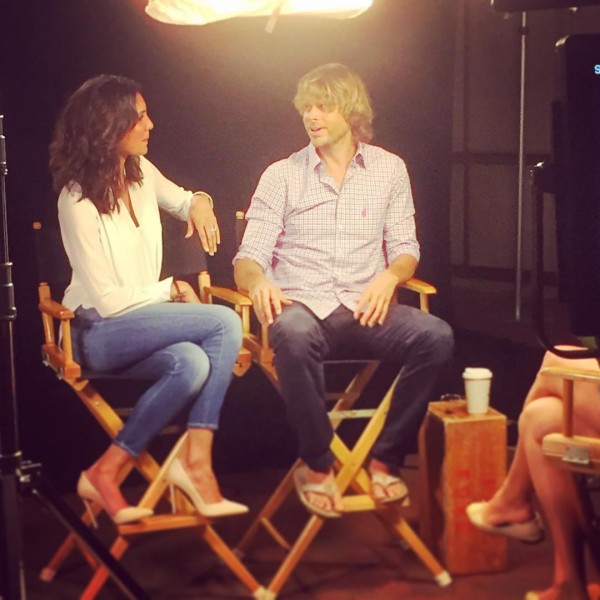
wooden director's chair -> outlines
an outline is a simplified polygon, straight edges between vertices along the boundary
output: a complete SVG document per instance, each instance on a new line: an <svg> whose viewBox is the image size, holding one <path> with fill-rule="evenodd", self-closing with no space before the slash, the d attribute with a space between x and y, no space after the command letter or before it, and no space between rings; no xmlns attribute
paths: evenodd
<svg viewBox="0 0 600 600"><path fill-rule="evenodd" d="M86 372L73 360L70 323L74 313L52 298L49 284L43 281L39 286L39 308L42 318L44 337L42 348L42 362L51 368L59 379L65 382L75 393L111 440L123 426L122 414L107 402L95 386L97 379L108 378L119 379L104 373ZM264 590L235 554L213 528L211 520L198 514L193 506L181 492L177 491L174 498L169 501L171 512L158 513L139 522L117 526L117 535L112 544L110 552L119 561L129 546L129 537L139 534L193 527L200 531L201 536L211 549L256 598L260 598ZM163 498L170 500L164 475L185 439L185 434L177 441L161 466L148 452L142 453L133 466L127 466L119 476L122 482L135 468L149 484L138 506L154 510ZM62 563L72 551L78 547L93 570L93 575L80 597L84 599L94 598L104 585L109 575L107 568L100 564L80 545L73 534L69 534L40 574L42 580L51 581ZM246 298L230 290L211 287L209 272L203 271L197 276L203 302L209 302L211 293L224 296L234 305L239 300L245 302ZM250 367L251 359L249 351L242 349L234 369L235 375L241 375ZM81 518L87 524L91 524L91 517L85 511ZM57 343L58 326L62 326L62 344ZM35 235L41 235L41 223L34 223ZM95 504L92 510L95 516L102 510Z"/></svg>
<svg viewBox="0 0 600 600"><path fill-rule="evenodd" d="M596 371L564 367L547 367L542 370L542 375L561 378L563 382L563 427L562 432L549 434L545 436L542 443L544 454L556 465L573 471L579 491L584 513L591 526L594 533L589 537L590 550L600 566L600 521L596 514L586 486L586 479L591 476L600 476L600 438L573 435L573 419L574 385L576 381L595 383L600 386L600 370Z"/></svg>
<svg viewBox="0 0 600 600"><path fill-rule="evenodd" d="M335 470L337 486L344 498L344 508L347 513L369 511L373 513L391 533L416 553L441 587L450 584L451 579L449 574L426 547L404 518L402 508L392 504L377 506L370 495L370 478L363 465L383 426L398 377L394 382L376 409L355 410L354 405L378 368L379 361L368 360L342 361L330 360L327 365L353 363L358 368L347 387L341 391L328 393L325 399L334 403L329 415L335 431L347 419L366 419L366 425L353 448L349 448L338 435L334 435L331 448L336 458ZM294 493L293 473L302 463L298 459L284 477L236 547L236 553L243 556L261 529L265 530L286 553L283 561L269 584L263 598L274 599L281 590L313 540L327 519L314 515L310 516L302 530L294 542L288 542L275 525L274 518L290 493ZM280 386L273 360L273 351L269 345L268 328L257 323L252 318L252 303L248 297L245 302L238 302L236 308L242 319L244 335L244 345L251 353L253 362L261 369L276 389L280 392ZM429 295L436 293L435 288L429 284L412 278L404 287L419 294L421 311L429 312ZM244 213L236 213L239 240L244 226ZM351 489L353 493L346 494Z"/></svg>

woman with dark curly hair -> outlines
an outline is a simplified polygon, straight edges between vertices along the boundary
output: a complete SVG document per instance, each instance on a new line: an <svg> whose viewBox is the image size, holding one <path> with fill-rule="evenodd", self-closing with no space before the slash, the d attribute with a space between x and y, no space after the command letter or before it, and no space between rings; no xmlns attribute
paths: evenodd
<svg viewBox="0 0 600 600"><path fill-rule="evenodd" d="M197 232L206 251L213 255L219 242L219 230L209 194L186 191L164 177L145 157L152 125L139 84L122 76L102 75L86 81L69 99L57 122L50 150L50 167L58 198L58 211L62 238L73 272L63 302L76 313L72 326L74 356L84 367L153 381L108 449L80 477L77 488L84 503L97 502L118 525L151 515L151 510L129 506L118 487L117 475L127 463L135 459L163 427L185 408L189 411L186 440L166 477L188 495L201 515L213 517L245 513L248 507L222 498L212 467L211 450L222 404L241 343L240 318L228 307L201 304L190 284L169 277L159 281L162 258L162 235L159 208L188 223L186 238Z"/></svg>

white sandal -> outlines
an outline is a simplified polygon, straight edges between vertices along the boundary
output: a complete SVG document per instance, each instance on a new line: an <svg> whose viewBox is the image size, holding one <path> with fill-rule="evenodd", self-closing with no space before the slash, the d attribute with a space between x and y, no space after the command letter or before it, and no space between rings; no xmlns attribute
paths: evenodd
<svg viewBox="0 0 600 600"><path fill-rule="evenodd" d="M296 490L300 500L305 507L311 512L319 516L326 518L338 518L342 516L340 512L333 510L326 510L314 505L307 499L306 494L311 492L324 495L331 501L332 507L334 504L335 495L338 491L334 481L326 481L322 483L307 483L307 467L301 466L295 470L293 477Z"/></svg>
<svg viewBox="0 0 600 600"><path fill-rule="evenodd" d="M409 492L405 482L400 477L381 472L375 472L370 474L371 478L371 486L377 485L381 486L386 494L386 497L382 498L377 498L372 494L374 500L378 503L386 504L401 501L407 498ZM404 487L401 493L391 496L387 495L389 487L396 484L400 484Z"/></svg>

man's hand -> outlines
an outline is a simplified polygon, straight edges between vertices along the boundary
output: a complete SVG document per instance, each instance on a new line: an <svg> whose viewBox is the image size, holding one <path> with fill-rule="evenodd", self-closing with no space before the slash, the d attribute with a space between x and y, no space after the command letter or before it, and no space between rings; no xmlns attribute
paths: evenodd
<svg viewBox="0 0 600 600"><path fill-rule="evenodd" d="M210 199L205 195L201 193L193 196L190 203L190 208L187 223L186 239L190 238L196 229L205 252L212 256L216 253L218 244L220 244L220 232L216 217L213 210Z"/></svg>
<svg viewBox="0 0 600 600"><path fill-rule="evenodd" d="M273 284L264 275L261 277L257 277L249 287L248 294L253 303L253 307L257 317L261 324L266 325L272 324L277 316L281 314L283 306L291 304L291 300L287 298L280 288Z"/></svg>
<svg viewBox="0 0 600 600"><path fill-rule="evenodd" d="M396 289L400 282L398 276L394 274L387 269L374 277L364 290L359 299L357 307L354 312L354 318L359 319L362 326L372 327L377 324L383 324L387 315L391 301L394 295Z"/></svg>
<svg viewBox="0 0 600 600"><path fill-rule="evenodd" d="M193 303L201 303L201 302L191 285L185 281L173 279L171 286L170 294L172 302Z"/></svg>

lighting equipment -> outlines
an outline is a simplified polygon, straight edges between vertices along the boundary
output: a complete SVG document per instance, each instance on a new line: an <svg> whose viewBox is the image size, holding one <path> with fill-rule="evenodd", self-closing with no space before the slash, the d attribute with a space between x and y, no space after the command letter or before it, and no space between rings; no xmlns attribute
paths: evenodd
<svg viewBox="0 0 600 600"><path fill-rule="evenodd" d="M536 255L534 262L534 314L540 339L546 348L561 356L576 358L586 356L600 357L600 34L570 35L557 43L557 100L553 105L553 163L537 165L533 171L533 194L536 212L534 227L537 231ZM543 195L546 191L556 196L556 230L559 283L559 297L568 307L571 330L589 350L578 354L557 350L546 338L543 325L543 298L541 293L543 272Z"/></svg>
<svg viewBox="0 0 600 600"><path fill-rule="evenodd" d="M202 25L235 17L270 16L266 31L272 31L276 18L280 15L296 15L329 17L342 19L356 17L368 9L372 4L372 0L230 0L226 2L222 0L147 0L146 13L153 18L164 23L180 25Z"/></svg>
<svg viewBox="0 0 600 600"><path fill-rule="evenodd" d="M585 6L600 5L600 0L491 0L492 7L499 11L506 12L518 12L541 9L574 8Z"/></svg>

